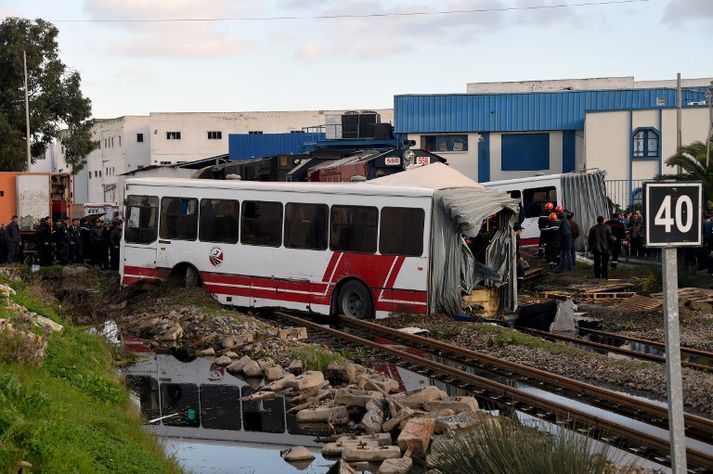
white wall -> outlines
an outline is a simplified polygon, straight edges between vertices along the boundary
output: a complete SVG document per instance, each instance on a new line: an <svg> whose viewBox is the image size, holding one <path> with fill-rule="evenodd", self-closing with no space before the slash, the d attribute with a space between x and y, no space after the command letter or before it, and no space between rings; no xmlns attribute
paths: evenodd
<svg viewBox="0 0 713 474"><path fill-rule="evenodd" d="M452 151L454 152L432 151L432 152L446 159L451 167L468 177L476 181L478 180L478 143L481 135L475 133L468 134L468 150L461 152ZM415 148L422 148L422 137L436 135L464 135L463 133L443 134L409 134L407 139L416 141Z"/></svg>
<svg viewBox="0 0 713 474"><path fill-rule="evenodd" d="M585 167L590 168L599 168L607 171L607 180L628 180L632 133L637 128L650 127L660 131L660 149L663 169L659 171L659 163L655 160L648 161L637 160L633 162L631 179L635 180L652 178L660 172L668 173L676 171L664 165L667 158L676 152L676 109L652 109L632 111L630 124L629 111L599 112L587 113L585 120ZM708 130L708 109L702 108L683 108L682 113L682 141L684 145L696 141L704 141Z"/></svg>

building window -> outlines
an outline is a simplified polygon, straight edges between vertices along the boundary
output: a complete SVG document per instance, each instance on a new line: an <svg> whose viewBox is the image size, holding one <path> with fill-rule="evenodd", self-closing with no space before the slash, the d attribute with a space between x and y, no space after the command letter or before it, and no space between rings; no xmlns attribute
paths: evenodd
<svg viewBox="0 0 713 474"><path fill-rule="evenodd" d="M142 143L144 140L144 134L142 133L137 133L136 138L138 143Z"/></svg>
<svg viewBox="0 0 713 474"><path fill-rule="evenodd" d="M637 129L633 136L633 157L641 159L652 158L659 158L659 135L657 131L651 128L645 128L643 129Z"/></svg>
<svg viewBox="0 0 713 474"><path fill-rule="evenodd" d="M181 132L179 131L168 131L170 132L166 132L166 139L169 140L180 140L181 138Z"/></svg>
<svg viewBox="0 0 713 474"><path fill-rule="evenodd" d="M464 152L468 151L468 135L435 135L431 136L421 136L421 148L427 151L434 152Z"/></svg>
<svg viewBox="0 0 713 474"><path fill-rule="evenodd" d="M533 133L529 134L504 134L501 138L501 171L526 171L549 170L550 166L550 146L549 133Z"/></svg>
<svg viewBox="0 0 713 474"><path fill-rule="evenodd" d="M249 131L248 134L253 135L259 134L263 134L263 131L258 130L256 131Z"/></svg>
<svg viewBox="0 0 713 474"><path fill-rule="evenodd" d="M221 140L222 138L222 131L209 131L207 132L208 136L208 139L211 140Z"/></svg>

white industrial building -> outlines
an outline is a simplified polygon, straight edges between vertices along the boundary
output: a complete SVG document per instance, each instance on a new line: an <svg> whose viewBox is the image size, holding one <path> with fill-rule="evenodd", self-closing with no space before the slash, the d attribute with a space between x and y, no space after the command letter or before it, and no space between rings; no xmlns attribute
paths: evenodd
<svg viewBox="0 0 713 474"><path fill-rule="evenodd" d="M98 119L92 129L92 135L100 146L87 157L87 166L74 177L74 203L101 202L116 203L119 195L116 191L119 175L149 166L172 165L201 159L228 153L228 134L261 134L290 132L327 125L327 117L343 114L343 110L311 110L299 111L201 113L152 113L147 116L127 116L111 119ZM32 171L69 171L63 159L61 146L56 144L49 148L43 159L38 160L33 166ZM393 109L378 109L382 122L393 122Z"/></svg>

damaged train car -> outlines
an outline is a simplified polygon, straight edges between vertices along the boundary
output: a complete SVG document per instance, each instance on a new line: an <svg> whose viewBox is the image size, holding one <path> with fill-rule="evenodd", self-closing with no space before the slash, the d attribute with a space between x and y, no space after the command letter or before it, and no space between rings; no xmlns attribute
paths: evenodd
<svg viewBox="0 0 713 474"><path fill-rule="evenodd" d="M361 183L284 183L148 178L127 180L121 274L123 285L157 283L172 277L200 283L222 304L247 307L279 307L325 314L342 314L359 318L385 317L393 313L461 313L464 297L483 288L494 296L500 313L516 310L517 288L514 235L512 230L519 204L503 191L485 188L440 162Z"/></svg>

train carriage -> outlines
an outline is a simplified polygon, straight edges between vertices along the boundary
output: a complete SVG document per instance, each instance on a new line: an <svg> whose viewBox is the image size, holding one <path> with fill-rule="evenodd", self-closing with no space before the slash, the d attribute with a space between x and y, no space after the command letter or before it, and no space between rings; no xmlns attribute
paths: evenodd
<svg viewBox="0 0 713 474"><path fill-rule="evenodd" d="M363 183L293 183L144 178L127 180L121 273L122 285L154 283L176 276L199 282L222 304L246 307L280 307L324 314L344 314L361 318L382 317L395 312L422 313L459 312L463 295L479 285L501 288L503 310L514 309L516 288L511 227L518 206L505 192L483 188L445 165L435 164ZM483 221L490 222L487 241L477 253L463 239L484 233Z"/></svg>

